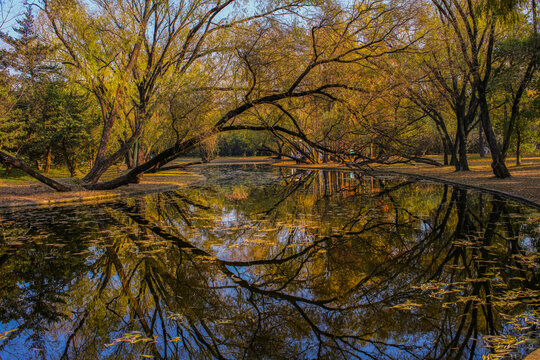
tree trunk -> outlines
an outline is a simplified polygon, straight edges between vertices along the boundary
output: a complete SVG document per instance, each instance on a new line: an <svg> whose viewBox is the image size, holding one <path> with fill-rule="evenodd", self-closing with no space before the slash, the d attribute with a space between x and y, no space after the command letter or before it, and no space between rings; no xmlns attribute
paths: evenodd
<svg viewBox="0 0 540 360"><path fill-rule="evenodd" d="M66 143L65 139L63 139L62 142L62 149L63 155L71 177L75 177L76 175L76 163L73 159L73 158L69 156L69 154Z"/></svg>
<svg viewBox="0 0 540 360"><path fill-rule="evenodd" d="M6 167L5 171L4 176L9 176L11 174L13 167L12 165L6 165Z"/></svg>
<svg viewBox="0 0 540 360"><path fill-rule="evenodd" d="M135 166L133 159L133 152L132 150L128 150L124 155L125 159L125 163L127 168L130 169L134 168Z"/></svg>
<svg viewBox="0 0 540 360"><path fill-rule="evenodd" d="M469 168L467 156L467 149L466 138L464 133L461 133L459 137L459 160L458 158L459 163L457 166L457 170L460 171L467 171L471 170Z"/></svg>
<svg viewBox="0 0 540 360"><path fill-rule="evenodd" d="M468 161L467 156L467 138L465 116L465 111L463 107L458 104L454 110L456 115L457 125L456 142L458 149L458 162L456 165L456 171L469 171Z"/></svg>
<svg viewBox="0 0 540 360"><path fill-rule="evenodd" d="M47 149L46 159L45 164L45 169L44 171L47 175L50 171L51 162L51 158L52 150L50 144Z"/></svg>
<svg viewBox="0 0 540 360"><path fill-rule="evenodd" d="M480 121L478 125L479 137L478 144L479 150L478 148L479 155L481 158L485 158L486 154L484 140L483 136L482 125Z"/></svg>
<svg viewBox="0 0 540 360"><path fill-rule="evenodd" d="M83 182L91 184L96 183L106 170L122 157L133 145L140 136L142 132L142 127L139 127L126 142L122 145L120 149L113 154L108 157L104 158L99 152L103 150L100 143L100 148L97 155L96 154L96 159L92 168L87 175L83 178Z"/></svg>
<svg viewBox="0 0 540 360"><path fill-rule="evenodd" d="M510 176L510 174L505 164L504 158L501 152L494 132L491 123L489 115L489 109L485 95L485 89L479 88L480 107L481 111L480 113L482 125L491 154L492 158L492 163L491 165L494 175L499 178L506 178Z"/></svg>
<svg viewBox="0 0 540 360"><path fill-rule="evenodd" d="M106 157L108 149L114 121L114 119L110 116L105 119L99 146L92 167L85 177L82 179L84 182L91 183L97 182L101 176L110 165L108 167L106 161Z"/></svg>
<svg viewBox="0 0 540 360"><path fill-rule="evenodd" d="M22 170L34 178L58 191L64 192L72 190L70 188L49 178L44 176L38 172L35 171L22 161L7 154L1 151L0 152L0 161L7 166L14 166Z"/></svg>
<svg viewBox="0 0 540 360"><path fill-rule="evenodd" d="M210 136L207 132L206 134L191 138L179 144L177 144L163 151L150 160L138 166L126 173L112 180L105 182L94 184L90 184L84 185L85 188L91 190L104 190L117 188L117 187L131 183L137 183L141 174L149 170L154 168L159 164L165 164L173 160L186 151L191 149L205 139Z"/></svg>
<svg viewBox="0 0 540 360"><path fill-rule="evenodd" d="M146 150L143 142L141 137L137 143L137 151L136 166L138 166L144 163L145 161L145 156Z"/></svg>
<svg viewBox="0 0 540 360"><path fill-rule="evenodd" d="M520 166L521 164L520 158L521 156L520 152L521 140L521 131L518 129L516 129L516 166Z"/></svg>
<svg viewBox="0 0 540 360"><path fill-rule="evenodd" d="M443 154L443 163L446 167L449 163L449 159L448 154L449 156L448 146L444 138L441 138Z"/></svg>

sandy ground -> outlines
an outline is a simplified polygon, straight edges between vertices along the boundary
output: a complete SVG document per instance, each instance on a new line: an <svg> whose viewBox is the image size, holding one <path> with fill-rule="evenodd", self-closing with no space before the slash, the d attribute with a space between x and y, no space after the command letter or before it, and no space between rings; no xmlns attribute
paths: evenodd
<svg viewBox="0 0 540 360"><path fill-rule="evenodd" d="M120 197L156 192L168 191L201 180L200 176L180 169L176 169L156 174L145 175L140 183L127 185L114 190L102 191L87 191L59 193L37 182L17 182L0 180L0 207L43 205L63 203L103 201ZM453 167L436 167L424 164L388 165L379 165L372 167L375 170L422 176L504 193L517 198L523 199L540 206L540 157L529 157L524 159L519 167L510 164L509 169L512 175L509 179L498 179L494 177L491 171L489 158L470 161L471 172L455 172ZM299 165L292 162L280 162L268 157L251 157L249 158L219 158L206 165L253 164L273 163L280 166L316 169L346 169L346 166L333 163L314 165ZM195 159L184 159L175 163L190 162Z"/></svg>

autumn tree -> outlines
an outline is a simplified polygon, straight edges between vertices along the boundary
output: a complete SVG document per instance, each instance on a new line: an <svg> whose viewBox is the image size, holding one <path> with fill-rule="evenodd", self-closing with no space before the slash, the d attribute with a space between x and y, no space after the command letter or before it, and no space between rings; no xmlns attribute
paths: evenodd
<svg viewBox="0 0 540 360"><path fill-rule="evenodd" d="M504 145L499 145L493 126L493 116L489 104L489 85L493 77L494 50L501 33L504 29L505 20L512 11L518 11L516 2L479 2L452 0L433 0L432 4L436 7L442 26L449 29L458 54L471 85L470 99L475 99L478 105L479 117L492 157L492 168L496 177L503 178L510 176L505 164L505 156ZM512 111L515 115L509 115L515 118L519 109L519 104L524 87L529 82L536 68L536 50L521 75L513 101ZM534 15L536 5L534 0L532 3Z"/></svg>

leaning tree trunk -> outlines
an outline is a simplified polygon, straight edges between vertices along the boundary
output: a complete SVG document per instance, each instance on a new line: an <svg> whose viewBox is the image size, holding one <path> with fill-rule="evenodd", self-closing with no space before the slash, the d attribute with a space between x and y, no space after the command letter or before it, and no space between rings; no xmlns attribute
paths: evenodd
<svg viewBox="0 0 540 360"><path fill-rule="evenodd" d="M501 152L494 132L491 123L489 116L489 109L484 92L483 96L479 96L480 100L480 116L486 139L491 153L492 159L492 163L491 165L494 175L499 178L506 178L511 176L505 164L504 158L502 152ZM479 89L479 94L482 90L486 89Z"/></svg>
<svg viewBox="0 0 540 360"><path fill-rule="evenodd" d="M163 151L148 161L134 168L128 172L112 180L105 182L84 185L85 188L89 190L104 190L113 189L123 185L139 182L139 177L145 172L155 168L161 163L166 163L173 160L178 156L194 147L209 136L208 132L203 134L189 139L181 143L175 145Z"/></svg>
<svg viewBox="0 0 540 360"><path fill-rule="evenodd" d="M107 153L109 146L110 139L114 122L114 118L111 116L104 119L105 122L103 128L99 146L96 155L92 168L90 170L82 180L88 183L94 183L98 181L101 176L110 166L106 161L107 159Z"/></svg>
<svg viewBox="0 0 540 360"><path fill-rule="evenodd" d="M113 154L105 158L103 156L103 150L100 146L96 159L92 168L86 176L82 179L84 183L92 184L96 183L105 172L111 166L123 156L133 145L142 133L142 125L132 134L131 138L122 145L120 149Z"/></svg>
<svg viewBox="0 0 540 360"><path fill-rule="evenodd" d="M70 188L56 181L44 176L38 172L34 170L22 161L7 154L1 151L0 152L0 162L4 163L7 166L14 166L22 170L34 178L58 191L64 192L72 190Z"/></svg>

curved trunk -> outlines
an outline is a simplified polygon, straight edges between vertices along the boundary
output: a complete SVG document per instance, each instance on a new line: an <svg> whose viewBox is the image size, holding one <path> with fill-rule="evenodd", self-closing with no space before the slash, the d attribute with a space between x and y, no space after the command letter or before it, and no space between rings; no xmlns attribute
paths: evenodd
<svg viewBox="0 0 540 360"><path fill-rule="evenodd" d="M120 149L113 154L106 158L102 158L100 155L96 156L96 160L93 167L90 171L82 180L88 184L92 184L96 183L109 167L113 165L117 161L132 147L135 142L140 136L142 132L142 127L139 127L131 137L128 141L126 141Z"/></svg>
<svg viewBox="0 0 540 360"><path fill-rule="evenodd" d="M96 155L93 165L89 172L85 176L82 180L87 183L93 183L97 182L103 173L111 166L107 164L107 157L106 157L109 146L110 138L114 121L110 116L105 121L103 128L99 146Z"/></svg>

